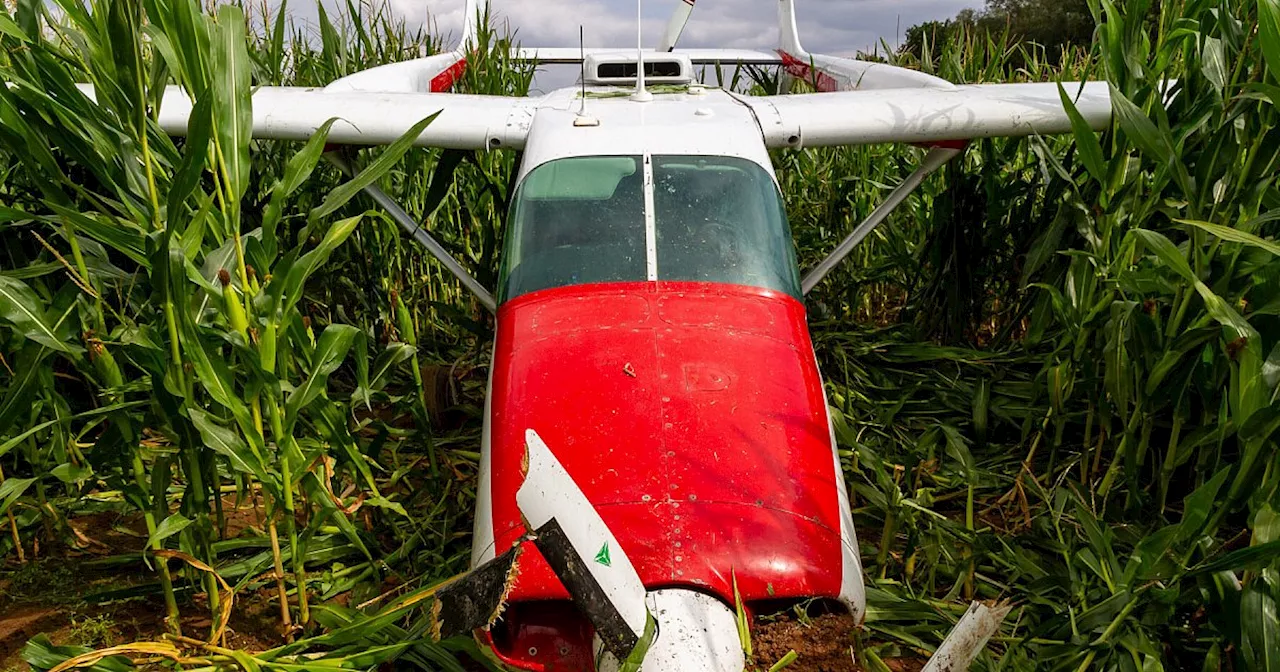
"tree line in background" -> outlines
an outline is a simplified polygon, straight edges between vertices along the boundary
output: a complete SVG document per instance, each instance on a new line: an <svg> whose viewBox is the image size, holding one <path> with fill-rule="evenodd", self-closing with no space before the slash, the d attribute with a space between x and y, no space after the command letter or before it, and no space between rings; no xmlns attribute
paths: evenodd
<svg viewBox="0 0 1280 672"><path fill-rule="evenodd" d="M987 0L983 9L963 9L953 19L925 22L908 27L898 52L919 58L932 46L934 50L961 31L975 31L1007 48L1022 43L1033 43L1042 47L1051 62L1057 62L1064 49L1074 46L1087 48L1092 42L1096 23L1090 10L1088 0Z"/></svg>

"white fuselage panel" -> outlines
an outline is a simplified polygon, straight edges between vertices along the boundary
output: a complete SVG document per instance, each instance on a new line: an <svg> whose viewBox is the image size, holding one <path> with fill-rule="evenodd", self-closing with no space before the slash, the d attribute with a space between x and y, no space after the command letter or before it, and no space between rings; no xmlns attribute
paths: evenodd
<svg viewBox="0 0 1280 672"><path fill-rule="evenodd" d="M550 94L539 102L526 143L518 180L539 165L555 159L580 156L619 155L699 155L740 157L757 163L773 174L772 164L753 110L721 90L708 88L699 93L697 86L674 93L654 91L652 101L642 103L632 100L628 89L587 87L585 104L581 89L564 89Z"/></svg>

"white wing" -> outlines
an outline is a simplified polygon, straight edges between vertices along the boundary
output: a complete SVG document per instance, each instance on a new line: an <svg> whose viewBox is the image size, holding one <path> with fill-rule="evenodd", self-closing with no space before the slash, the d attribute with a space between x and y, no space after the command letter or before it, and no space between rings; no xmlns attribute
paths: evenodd
<svg viewBox="0 0 1280 672"><path fill-rule="evenodd" d="M392 143L424 118L439 112L439 116L417 138L416 145L456 149L523 149L538 99L528 98L432 93L386 93L362 91L328 91L316 88L284 87L261 87L252 96L253 137L260 139L305 140L330 118L338 118L329 133L328 142L335 144L380 145ZM185 136L192 107L191 99L178 87L168 86L163 96L158 121L164 131L172 135ZM92 86L80 85L87 95L93 96Z"/></svg>
<svg viewBox="0 0 1280 672"><path fill-rule="evenodd" d="M739 49L728 49L678 48L669 52L688 56L693 64L754 65L781 65L784 59L778 54L770 51ZM517 60L534 61L543 64L576 64L582 62L585 56L596 54L636 53L636 49L618 48L541 47L537 48L517 48L511 50L510 57ZM667 53L647 48L640 51L646 54Z"/></svg>
<svg viewBox="0 0 1280 672"><path fill-rule="evenodd" d="M965 85L944 88L870 89L825 93L759 97L739 96L740 101L754 110L769 147L807 147L900 142L928 144L988 137L1070 133L1071 125L1056 83ZM1105 82L1062 83L1086 122L1093 130L1105 130L1111 119L1109 88Z"/></svg>

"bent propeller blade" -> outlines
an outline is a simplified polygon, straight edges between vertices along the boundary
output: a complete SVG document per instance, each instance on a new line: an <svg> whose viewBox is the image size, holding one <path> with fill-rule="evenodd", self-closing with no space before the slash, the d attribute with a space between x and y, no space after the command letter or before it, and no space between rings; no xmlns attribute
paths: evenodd
<svg viewBox="0 0 1280 672"><path fill-rule="evenodd" d="M677 7L668 24L661 41L656 52L669 52L674 49L691 15L696 0L679 0Z"/></svg>
<svg viewBox="0 0 1280 672"><path fill-rule="evenodd" d="M501 614L516 577L518 559L524 546L517 544L501 555L447 582L435 591L431 612L431 635L436 641L491 626Z"/></svg>
<svg viewBox="0 0 1280 672"><path fill-rule="evenodd" d="M516 494L517 505L535 539L534 543L570 594L573 602L593 625L605 648L619 660L640 661L654 637L654 622L646 604L646 590L631 562L592 504L536 432L530 428L526 433L528 468L524 482Z"/></svg>

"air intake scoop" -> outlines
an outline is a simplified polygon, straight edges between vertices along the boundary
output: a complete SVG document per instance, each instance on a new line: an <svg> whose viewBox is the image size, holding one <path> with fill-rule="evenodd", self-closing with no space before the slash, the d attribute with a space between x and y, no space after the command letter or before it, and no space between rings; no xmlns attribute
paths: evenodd
<svg viewBox="0 0 1280 672"><path fill-rule="evenodd" d="M589 85L618 86L632 87L636 85L639 59L637 53L616 53L588 54L584 62L585 83ZM693 70L691 60L685 55L666 53L645 53L643 61L646 84L689 84L693 79Z"/></svg>

